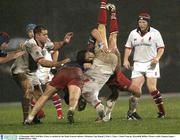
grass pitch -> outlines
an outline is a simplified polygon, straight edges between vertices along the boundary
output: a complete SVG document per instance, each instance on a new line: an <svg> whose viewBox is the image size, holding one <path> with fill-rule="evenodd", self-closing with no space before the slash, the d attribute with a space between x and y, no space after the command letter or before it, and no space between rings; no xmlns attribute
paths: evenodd
<svg viewBox="0 0 180 140"><path fill-rule="evenodd" d="M43 123L38 125L26 126L22 125L22 113L20 104L0 104L0 133L3 134L180 134L180 96L173 97L165 97L164 102L167 114L167 117L164 119L157 119L157 109L152 99L150 98L144 98L140 100L138 107L138 112L144 119L140 121L130 121L126 120L126 113L128 109L128 98L120 98L117 103L113 111L112 116L113 119L109 122L103 123L95 123L96 114L95 109L88 105L85 111L81 112L75 112L75 124L71 125L67 124L66 114L67 106L63 102L63 110L65 118L59 121L56 117L56 112L54 107L51 102L48 102L44 108L46 114L46 118L42 121Z"/></svg>

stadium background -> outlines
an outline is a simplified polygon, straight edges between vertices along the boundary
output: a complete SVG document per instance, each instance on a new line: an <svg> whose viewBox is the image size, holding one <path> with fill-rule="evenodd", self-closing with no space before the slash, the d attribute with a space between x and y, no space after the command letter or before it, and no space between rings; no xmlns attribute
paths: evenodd
<svg viewBox="0 0 180 140"><path fill-rule="evenodd" d="M69 31L73 31L75 35L71 43L60 51L60 59L61 59L67 56L73 58L78 50L82 49L86 45L90 30L96 26L97 16L99 5L99 0L0 0L0 31L5 31L9 33L11 37L10 47L13 51L17 46L17 40L25 39L25 25L29 23L44 24L49 30L49 37L53 40L58 40L62 39L64 34ZM166 51L161 61L161 78L158 82L158 85L162 93L176 92L180 91L179 83L180 79L180 56L179 58L180 50L180 13L180 0L109 0L109 2L114 3L117 7L118 16L120 23L119 30L120 34L118 40L118 45L123 59L124 45L130 31L136 27L137 16L140 10L147 10L152 16L151 25L158 29L162 34L166 47ZM0 102L4 102L19 101L22 95L21 90L17 87L15 82L13 81L9 70L12 62L0 65ZM130 72L125 71L126 75L130 77ZM143 93L147 93L146 88Z"/></svg>

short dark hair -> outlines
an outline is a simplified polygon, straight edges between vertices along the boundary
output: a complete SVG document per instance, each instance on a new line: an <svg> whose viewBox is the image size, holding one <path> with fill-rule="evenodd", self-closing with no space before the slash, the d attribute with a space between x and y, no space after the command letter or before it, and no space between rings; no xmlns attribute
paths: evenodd
<svg viewBox="0 0 180 140"><path fill-rule="evenodd" d="M41 33L42 30L47 30L47 28L45 26L41 25L37 25L34 29L33 31L34 35L40 33Z"/></svg>
<svg viewBox="0 0 180 140"><path fill-rule="evenodd" d="M87 51L88 50L80 50L82 51L78 51L76 58L76 61L79 63L77 64L83 65L81 64L85 63L85 55Z"/></svg>

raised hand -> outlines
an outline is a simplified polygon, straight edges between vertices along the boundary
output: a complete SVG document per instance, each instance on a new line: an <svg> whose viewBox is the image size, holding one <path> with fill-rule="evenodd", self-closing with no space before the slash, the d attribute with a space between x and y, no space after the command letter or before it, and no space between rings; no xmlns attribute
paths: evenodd
<svg viewBox="0 0 180 140"><path fill-rule="evenodd" d="M72 37L73 37L73 32L70 32L66 33L66 34L63 41L65 42L63 43L69 43L70 42Z"/></svg>

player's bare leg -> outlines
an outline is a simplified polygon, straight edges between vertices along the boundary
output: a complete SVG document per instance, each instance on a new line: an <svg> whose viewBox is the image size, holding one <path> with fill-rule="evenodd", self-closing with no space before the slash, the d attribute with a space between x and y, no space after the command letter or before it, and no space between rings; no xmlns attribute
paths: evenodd
<svg viewBox="0 0 180 140"><path fill-rule="evenodd" d="M132 81L132 83L128 89L128 91L129 91L134 95L130 97L129 100L129 109L127 113L127 119L130 120L138 120L142 119L136 111L139 99L142 93L142 87L145 81L145 80L144 76L140 76L142 77L133 78Z"/></svg>
<svg viewBox="0 0 180 140"><path fill-rule="evenodd" d="M37 101L32 111L31 112L28 116L26 120L25 119L25 124L31 124L34 118L38 111L42 108L49 98L50 97L55 93L57 92L57 89L53 87L48 84L44 93Z"/></svg>
<svg viewBox="0 0 180 140"><path fill-rule="evenodd" d="M99 14L98 19L98 30L102 39L102 41L105 47L108 49L107 45L108 45L107 41L106 32L106 27L107 17L106 4L106 0L100 0L101 2Z"/></svg>
<svg viewBox="0 0 180 140"><path fill-rule="evenodd" d="M42 89L40 85L36 85L35 84L34 89L32 93L33 99L32 97L31 104L31 105L32 110L36 102L40 97L43 93ZM40 119L44 118L45 116L45 114L43 110L41 108L37 113L35 119L32 121L35 123L40 123ZM34 105L33 103L34 101Z"/></svg>
<svg viewBox="0 0 180 140"><path fill-rule="evenodd" d="M53 95L52 98L53 103L56 109L57 115L57 117L59 120L63 118L62 106L61 108L62 105L60 96L56 93L56 94ZM58 61L59 53L58 49L56 52L55 50L52 54L53 61L56 62ZM52 67L51 70L51 72L55 75L57 71L55 67Z"/></svg>
<svg viewBox="0 0 180 140"><path fill-rule="evenodd" d="M142 93L141 88L142 90L142 84L143 84L145 80L144 77L140 77L140 80L132 82L130 86L129 86L127 90L132 93L132 95L129 99L129 108L127 114L127 119L130 120L140 120L142 119L138 113L136 111L139 100L140 97ZM136 82L140 84L141 85L136 84Z"/></svg>
<svg viewBox="0 0 180 140"><path fill-rule="evenodd" d="M106 4L106 0L100 0L101 4L100 2L100 9L98 17L98 26L97 30L98 31L94 30L95 33L93 34L97 35L96 40L96 46L98 46L97 42L98 43L102 43L103 44L103 48L100 48L100 51L105 50L105 51L108 50L108 46L106 34L106 27L107 17ZM96 102L92 103L93 106L95 106L96 111L98 115L98 119L95 120L97 121L102 120L102 119L105 115L104 106L97 98ZM101 52L98 53L97 51L96 56L100 55L100 57L103 56L102 52ZM100 93L98 92L95 94L97 95ZM99 96L95 97L98 98L98 97Z"/></svg>
<svg viewBox="0 0 180 140"><path fill-rule="evenodd" d="M93 106L94 106L97 112L98 116L101 122L105 114L104 113L104 106L98 98L99 90L101 89L100 87L104 85L109 78L109 77L113 72L114 71L117 64L117 56L113 53L110 52L110 50L108 50L108 46L107 42L106 31L107 13L106 8L106 0L101 0L100 13L99 11L98 22L98 28L93 30L92 30L91 34L96 41L95 49L95 53L96 57L93 63L94 65L94 63L99 66L101 67L102 71L104 71L104 73L103 73L97 77L95 76L96 80L97 78L96 84L92 84L92 83L91 79L88 86L91 84L93 91L88 92L90 91L88 89L86 92L86 87L84 86L85 91L83 94L84 98ZM97 90L93 87L99 85L99 87L97 87ZM96 74L99 72L93 72ZM95 70L98 71L99 69ZM89 72L91 72L90 70ZM106 73L108 74L105 74Z"/></svg>
<svg viewBox="0 0 180 140"><path fill-rule="evenodd" d="M28 115L30 111L30 101L32 97L32 96L31 94L33 90L31 84L28 79L25 78L24 80L24 78L22 79L21 75L18 75L18 78L21 84L21 86L23 90L24 95L23 96L22 100L21 104L22 102L23 117L23 122L24 122Z"/></svg>
<svg viewBox="0 0 180 140"><path fill-rule="evenodd" d="M147 85L149 92L153 98L156 105L157 105L158 109L158 118L165 118L165 111L163 103L163 100L159 90L158 91L156 87L157 83L157 79L155 78L147 78Z"/></svg>
<svg viewBox="0 0 180 140"><path fill-rule="evenodd" d="M111 4L107 4L106 6L107 10L109 10L111 12L110 23L110 34L108 42L109 43L108 46L109 50L115 53L116 54L118 50L119 53L117 46L117 40L118 28L118 24L116 16L116 9L115 5ZM111 113L113 109L113 108L115 105L116 100L118 96L117 96L115 100L109 99L107 100L105 110L105 118L104 116L103 121L109 121L111 118ZM115 90L114 90L113 86L112 88L110 88L112 92L112 94L116 94L119 91ZM119 57L118 59L120 59Z"/></svg>
<svg viewBox="0 0 180 140"><path fill-rule="evenodd" d="M79 98L81 93L81 90L78 86L74 85L70 85L68 86L69 96L69 108L67 114L67 118L69 123L72 124L74 123L74 114L76 107L78 103Z"/></svg>
<svg viewBox="0 0 180 140"><path fill-rule="evenodd" d="M128 91L131 91L133 95L138 98L140 98L142 94L142 87L145 81L145 80L144 76L140 76L140 77L133 78L132 81L132 82L129 88L128 87ZM136 87L138 89L133 89L132 87ZM136 92L133 91L136 90ZM131 90L130 89L131 87Z"/></svg>

